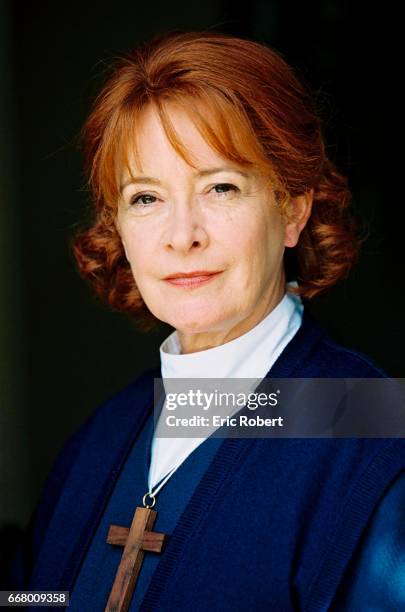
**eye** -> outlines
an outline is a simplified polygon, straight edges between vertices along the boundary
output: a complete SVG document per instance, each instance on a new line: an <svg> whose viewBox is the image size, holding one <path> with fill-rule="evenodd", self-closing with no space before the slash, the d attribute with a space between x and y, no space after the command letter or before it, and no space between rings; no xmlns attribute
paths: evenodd
<svg viewBox="0 0 405 612"><path fill-rule="evenodd" d="M211 189L215 190L215 193L219 195L220 194L227 194L231 192L235 192L233 193L239 192L239 188L232 184L226 183L219 183L221 184L217 184Z"/></svg>
<svg viewBox="0 0 405 612"><path fill-rule="evenodd" d="M152 204L156 201L156 197L150 194L144 193L146 194L139 194L135 196L130 199L130 204L132 205L136 205L139 207L146 207Z"/></svg>

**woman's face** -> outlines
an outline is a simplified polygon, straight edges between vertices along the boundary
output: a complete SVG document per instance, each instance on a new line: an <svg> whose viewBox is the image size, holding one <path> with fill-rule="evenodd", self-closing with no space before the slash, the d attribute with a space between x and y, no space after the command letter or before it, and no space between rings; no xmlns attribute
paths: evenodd
<svg viewBox="0 0 405 612"><path fill-rule="evenodd" d="M173 106L169 109L171 121L197 168L188 165L171 146L153 106L148 106L139 125L137 139L141 168L131 158L131 169L136 181L128 184L128 174L121 175L122 192L116 222L135 281L145 303L155 316L178 330L183 352L192 352L227 342L249 330L277 305L285 291L283 256L284 246L294 246L301 227L285 223L276 207L273 193L262 177L223 158L206 143L192 122L182 110ZM174 281L166 278L181 273L191 273L203 271L216 274Z"/></svg>

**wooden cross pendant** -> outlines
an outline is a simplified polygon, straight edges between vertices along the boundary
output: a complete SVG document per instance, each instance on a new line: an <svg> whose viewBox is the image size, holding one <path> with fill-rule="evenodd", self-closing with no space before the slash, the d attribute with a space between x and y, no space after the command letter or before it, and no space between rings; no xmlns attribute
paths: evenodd
<svg viewBox="0 0 405 612"><path fill-rule="evenodd" d="M145 551L160 553L162 551L167 538L166 534L153 532L152 530L157 514L154 510L144 507L137 507L130 528L123 527L111 524L106 541L110 544L124 546L124 550L107 604L104 612L127 612L142 563Z"/></svg>

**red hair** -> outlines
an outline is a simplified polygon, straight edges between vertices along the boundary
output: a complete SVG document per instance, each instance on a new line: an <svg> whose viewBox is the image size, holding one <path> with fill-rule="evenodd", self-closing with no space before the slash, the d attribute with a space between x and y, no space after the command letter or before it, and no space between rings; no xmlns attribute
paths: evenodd
<svg viewBox="0 0 405 612"><path fill-rule="evenodd" d="M119 198L118 170L126 167L131 176L128 158L130 152L135 153L137 119L146 105L153 103L157 109L168 139L179 154L192 165L170 121L166 102L175 102L186 111L208 144L222 156L239 164L258 168L270 180L283 214L288 215L289 199L313 190L313 203L311 215L294 249L288 249L287 274L298 281L298 294L308 299L324 291L346 276L357 257L359 244L353 220L348 213L351 196L346 179L327 157L315 99L278 52L259 43L213 32L176 32L157 37L148 44L118 59L95 101L81 133L85 157L85 167L94 204L94 216L91 226L78 232L71 244L81 275L88 279L100 298L114 308L132 314L144 330L153 328L158 320L147 308L136 285L114 222Z"/></svg>

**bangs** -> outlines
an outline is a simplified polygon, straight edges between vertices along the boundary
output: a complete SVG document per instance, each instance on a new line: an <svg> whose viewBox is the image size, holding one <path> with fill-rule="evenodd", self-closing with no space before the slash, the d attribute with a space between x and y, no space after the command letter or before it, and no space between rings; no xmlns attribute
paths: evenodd
<svg viewBox="0 0 405 612"><path fill-rule="evenodd" d="M131 167L131 160L135 160L136 165L141 168L141 156L137 144L137 130L145 111L152 103L157 111L167 138L174 149L189 166L197 168L188 150L177 133L170 117L170 107L175 106L182 109L197 129L206 143L222 157L242 167L258 170L273 186L278 185L277 175L259 142L247 115L240 103L235 100L229 100L217 90L208 88L203 90L185 92L180 90L157 96L150 95L140 104L138 99L136 104L129 101L117 113L116 121L112 120L104 136L101 151L103 163L100 159L98 183L103 191L100 195L106 204L115 209L121 196L119 183L122 171L126 170L129 178L133 178Z"/></svg>

